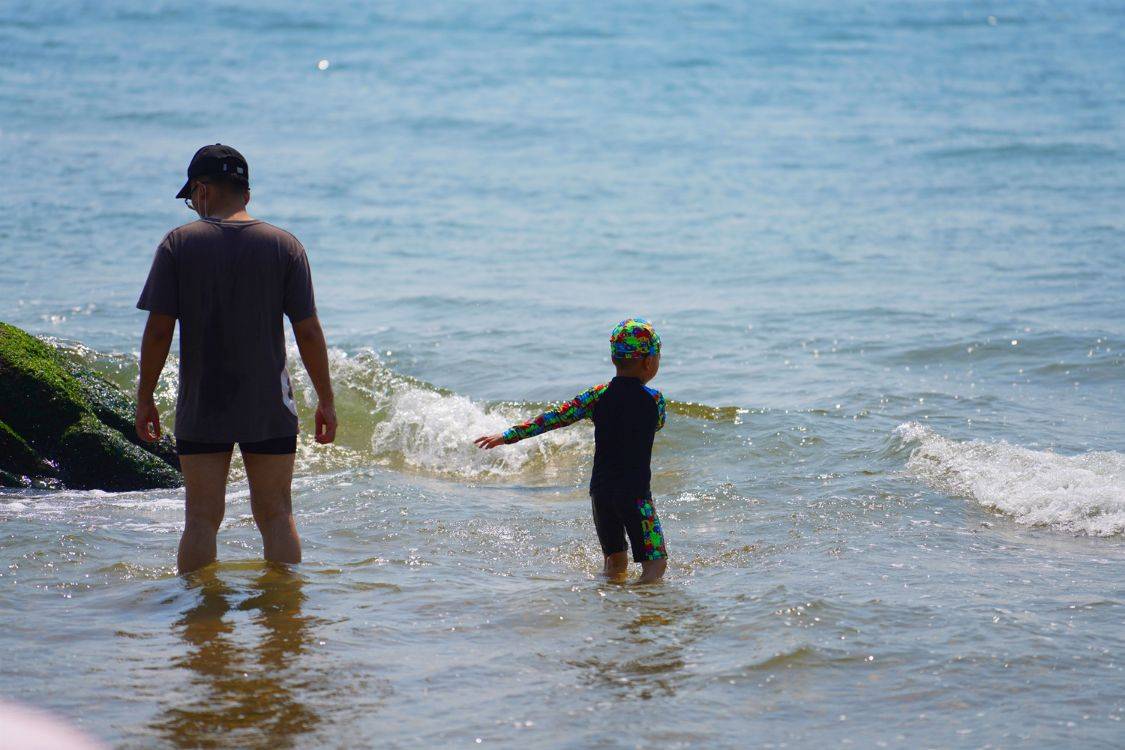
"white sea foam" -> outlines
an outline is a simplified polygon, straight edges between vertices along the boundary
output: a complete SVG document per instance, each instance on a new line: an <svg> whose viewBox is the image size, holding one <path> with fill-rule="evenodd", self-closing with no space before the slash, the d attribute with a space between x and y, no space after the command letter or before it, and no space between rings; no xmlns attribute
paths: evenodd
<svg viewBox="0 0 1125 750"><path fill-rule="evenodd" d="M486 406L468 398L400 374L386 367L377 353L366 348L352 355L333 348L329 353L333 378L338 384L337 410L341 419L356 420L370 429L370 457L352 448L338 456L331 469L373 460L388 466L465 479L513 478L534 465L535 476L553 478L561 471L572 469L574 461L558 461L560 452L577 460L593 444L589 425L577 425L517 444L484 451L471 442L478 436L498 433L529 415L527 410L512 406ZM304 372L294 372L294 384L308 406L316 401ZM323 470L324 447L318 445L301 466Z"/></svg>
<svg viewBox="0 0 1125 750"><path fill-rule="evenodd" d="M909 472L940 490L971 498L983 506L1011 515L1018 523L1049 526L1096 536L1109 536L1125 532L1125 454L1108 451L1066 456L1014 446L1004 442L958 441L949 439L915 421L896 427L895 433L906 444L915 444L906 465Z"/></svg>
<svg viewBox="0 0 1125 750"><path fill-rule="evenodd" d="M0 522L18 519L59 520L89 528L111 528L147 530L163 533L182 526L183 500L181 490L158 490L134 492L110 492L99 490L65 490L46 492L38 490L15 490L0 494Z"/></svg>
<svg viewBox="0 0 1125 750"><path fill-rule="evenodd" d="M579 448L583 443L592 444L589 427L578 425L548 433L534 439L485 451L473 444L473 438L502 432L520 417L510 409L488 410L464 396L440 393L420 388L408 388L389 395L384 419L375 426L372 441L373 452L381 456L399 456L406 465L425 471L467 478L494 478L514 476L538 458L546 458L548 454L561 448Z"/></svg>

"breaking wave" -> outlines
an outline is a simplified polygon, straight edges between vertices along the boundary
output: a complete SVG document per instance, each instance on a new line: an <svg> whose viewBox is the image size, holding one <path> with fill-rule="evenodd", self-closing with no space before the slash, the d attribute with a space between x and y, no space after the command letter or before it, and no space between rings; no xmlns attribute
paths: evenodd
<svg viewBox="0 0 1125 750"><path fill-rule="evenodd" d="M319 474L374 465L399 470L471 481L519 480L538 483L574 480L575 470L592 455L592 426L587 423L553 431L537 438L489 451L480 450L472 442L475 437L498 432L547 408L550 404L519 402L481 402L396 372L384 364L377 353L367 348L353 354L336 349L329 352L340 426L335 444L327 446L316 445L311 436L315 394L292 345L289 354L291 376L302 420L296 470L298 474ZM127 390L132 390L137 370L135 355L100 353L75 344L52 341L65 352L104 374ZM689 418L738 424L749 411L736 407L718 407L697 403L669 402L669 411ZM176 395L176 358L172 354L161 377L156 396L166 430L171 427ZM233 478L241 479L241 466L236 453Z"/></svg>
<svg viewBox="0 0 1125 750"><path fill-rule="evenodd" d="M905 467L910 473L937 489L972 499L983 506L1009 515L1022 524L1053 527L1094 536L1110 536L1125 532L1125 455L1113 451L1091 452L1074 456L1066 456L1014 446L1004 442L958 441L947 438L915 421L896 427L895 433L905 444L913 447Z"/></svg>

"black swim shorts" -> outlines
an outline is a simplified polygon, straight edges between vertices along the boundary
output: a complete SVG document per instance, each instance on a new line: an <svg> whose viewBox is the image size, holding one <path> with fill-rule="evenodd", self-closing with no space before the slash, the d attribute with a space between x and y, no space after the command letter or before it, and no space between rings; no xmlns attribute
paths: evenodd
<svg viewBox="0 0 1125 750"><path fill-rule="evenodd" d="M296 450L296 435L251 442L240 442L239 446L242 453L277 455L295 454ZM233 450L234 442L218 443L190 441L177 438L176 443L177 454L182 456L200 454L229 452Z"/></svg>
<svg viewBox="0 0 1125 750"><path fill-rule="evenodd" d="M626 551L626 535L636 563L668 558L660 520L657 514L651 497L637 498L591 495L593 515L600 544L605 555Z"/></svg>

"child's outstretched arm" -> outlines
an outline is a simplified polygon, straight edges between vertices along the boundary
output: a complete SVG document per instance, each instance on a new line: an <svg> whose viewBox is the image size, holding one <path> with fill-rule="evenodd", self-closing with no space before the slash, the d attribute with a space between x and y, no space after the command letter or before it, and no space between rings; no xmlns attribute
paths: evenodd
<svg viewBox="0 0 1125 750"><path fill-rule="evenodd" d="M573 399L564 403L525 422L512 426L505 433L480 437L474 440L475 444L484 449L490 449L503 444L509 444L575 423L589 416L593 406L609 384L601 384L584 391Z"/></svg>

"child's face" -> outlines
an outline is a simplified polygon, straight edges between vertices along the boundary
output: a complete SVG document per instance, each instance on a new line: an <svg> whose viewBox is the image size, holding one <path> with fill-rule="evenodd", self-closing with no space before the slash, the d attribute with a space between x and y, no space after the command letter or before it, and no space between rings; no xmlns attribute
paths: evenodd
<svg viewBox="0 0 1125 750"><path fill-rule="evenodd" d="M660 363L660 355L644 357L642 367L642 381L646 383L652 380L656 375L659 369Z"/></svg>

